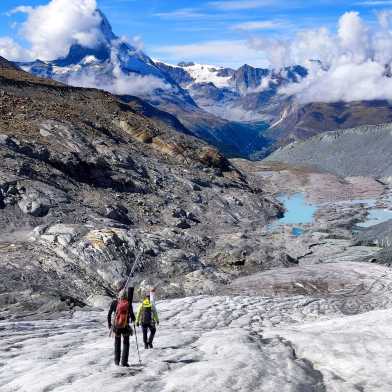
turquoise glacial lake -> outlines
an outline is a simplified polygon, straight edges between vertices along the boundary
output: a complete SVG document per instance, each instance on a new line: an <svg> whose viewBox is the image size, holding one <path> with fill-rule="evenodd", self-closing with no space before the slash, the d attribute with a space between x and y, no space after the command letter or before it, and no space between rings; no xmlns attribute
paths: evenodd
<svg viewBox="0 0 392 392"><path fill-rule="evenodd" d="M289 195L284 195L277 198L284 206L286 210L285 214L283 218L279 219L278 224L287 224L291 225L300 224L307 224L312 223L314 219L314 215L317 209L317 205L307 202L303 193L298 193L288 196Z"/></svg>

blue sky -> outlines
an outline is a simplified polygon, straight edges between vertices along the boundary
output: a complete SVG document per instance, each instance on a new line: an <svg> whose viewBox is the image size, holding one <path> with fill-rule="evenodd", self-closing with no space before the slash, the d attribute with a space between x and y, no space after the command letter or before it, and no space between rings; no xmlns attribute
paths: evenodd
<svg viewBox="0 0 392 392"><path fill-rule="evenodd" d="M228 0L203 1L189 0L98 0L98 5L106 15L111 23L116 34L131 37L139 36L144 44L144 49L151 57L170 62L189 60L235 66L245 62L261 66L266 61L261 54L247 48L246 43L249 38L256 37L289 38L300 30L324 26L334 30L338 19L344 12L354 10L359 11L362 17L370 23L376 20L376 12L387 9L392 9L392 1L382 0L356 0L351 1L331 0ZM22 14L7 16L7 12L18 6L34 6L47 4L50 0L0 0L0 37L8 36L26 46L25 42L18 34L18 26L27 17Z"/></svg>

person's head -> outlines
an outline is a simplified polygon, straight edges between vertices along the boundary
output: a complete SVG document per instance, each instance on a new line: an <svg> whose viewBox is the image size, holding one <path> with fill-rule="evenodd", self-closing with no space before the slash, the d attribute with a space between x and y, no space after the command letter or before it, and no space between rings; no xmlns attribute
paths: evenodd
<svg viewBox="0 0 392 392"><path fill-rule="evenodd" d="M118 294L118 298L121 299L128 299L128 294L126 289L125 288L121 290L120 290Z"/></svg>
<svg viewBox="0 0 392 392"><path fill-rule="evenodd" d="M119 280L115 283L115 287L117 292L118 293L125 288L126 281L122 279L120 280Z"/></svg>
<svg viewBox="0 0 392 392"><path fill-rule="evenodd" d="M150 293L145 293L144 296L144 300L146 300L150 301Z"/></svg>

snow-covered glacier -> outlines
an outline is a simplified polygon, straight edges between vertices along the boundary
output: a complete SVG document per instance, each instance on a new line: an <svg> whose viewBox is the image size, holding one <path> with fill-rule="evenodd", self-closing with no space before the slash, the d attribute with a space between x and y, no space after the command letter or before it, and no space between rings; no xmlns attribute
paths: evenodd
<svg viewBox="0 0 392 392"><path fill-rule="evenodd" d="M157 302L161 319L154 350L141 350L142 365L139 365L134 337L131 349L131 368L116 367L113 363L113 340L108 337L105 308L92 307L55 320L0 322L1 347L0 352L0 383L2 392L85 391L136 391L141 392L208 391L285 391L308 392L389 391L392 384L392 378L387 365L392 358L391 338L392 313L389 309L392 284L392 272L385 267L357 263L356 267L350 266L353 280L358 283L346 288L332 287L333 292L324 298L319 295L288 295L270 296L235 294L235 290L246 290L247 284L241 277L230 295L212 296L198 296ZM291 275L277 281L271 272L254 275L252 282L260 287L273 283L283 285L304 275L300 267L294 267ZM142 334L138 330L138 339L140 344Z"/></svg>

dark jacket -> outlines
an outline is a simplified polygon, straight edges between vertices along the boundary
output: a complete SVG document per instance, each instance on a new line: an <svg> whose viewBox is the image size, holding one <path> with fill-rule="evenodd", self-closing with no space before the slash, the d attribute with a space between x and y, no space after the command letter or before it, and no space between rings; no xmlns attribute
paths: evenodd
<svg viewBox="0 0 392 392"><path fill-rule="evenodd" d="M132 286L131 288L128 288L129 312L128 310L128 324L130 324L130 319L133 323L135 321L135 317L132 305L133 290ZM107 318L109 330L112 326L112 317L113 313L115 314L117 306L118 300L116 299L111 303Z"/></svg>

